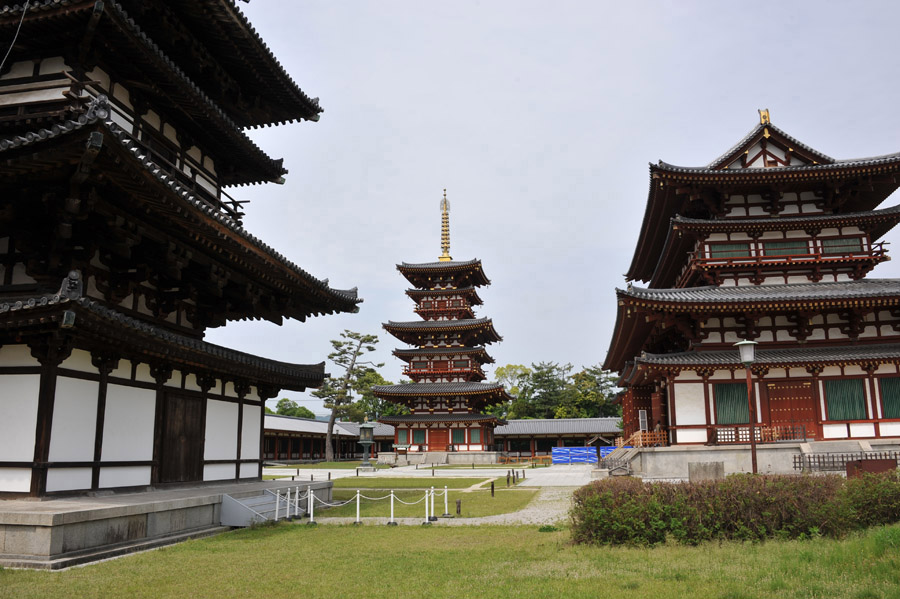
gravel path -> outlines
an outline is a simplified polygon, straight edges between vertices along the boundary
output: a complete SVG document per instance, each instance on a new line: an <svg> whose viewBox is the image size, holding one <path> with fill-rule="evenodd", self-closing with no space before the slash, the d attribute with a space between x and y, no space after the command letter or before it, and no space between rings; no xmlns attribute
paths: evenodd
<svg viewBox="0 0 900 599"><path fill-rule="evenodd" d="M439 519L432 524L448 526L473 525L533 525L556 524L566 519L571 505L572 494L578 487L556 487L542 487L532 501L524 508L516 512L483 517ZM324 524L350 524L354 522L355 518L316 518L316 522ZM396 523L404 525L421 525L423 518L397 518ZM361 518L362 524L387 524L388 518L382 517Z"/></svg>

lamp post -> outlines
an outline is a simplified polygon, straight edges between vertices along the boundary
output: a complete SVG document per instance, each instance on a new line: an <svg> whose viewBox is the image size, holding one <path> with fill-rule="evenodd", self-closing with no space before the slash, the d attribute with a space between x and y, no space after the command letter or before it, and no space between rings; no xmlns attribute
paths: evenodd
<svg viewBox="0 0 900 599"><path fill-rule="evenodd" d="M746 370L747 393L748 397L750 445L751 453L752 473L757 474L757 460L755 434L756 415L752 380L751 367L755 359L755 347L758 342L747 340L743 340L734 344L739 349L740 359Z"/></svg>
<svg viewBox="0 0 900 599"><path fill-rule="evenodd" d="M366 417L366 421L359 426L359 444L363 446L363 461L360 467L367 469L373 469L373 467L369 460L369 456L370 448L374 441L373 433L375 424L368 422Z"/></svg>

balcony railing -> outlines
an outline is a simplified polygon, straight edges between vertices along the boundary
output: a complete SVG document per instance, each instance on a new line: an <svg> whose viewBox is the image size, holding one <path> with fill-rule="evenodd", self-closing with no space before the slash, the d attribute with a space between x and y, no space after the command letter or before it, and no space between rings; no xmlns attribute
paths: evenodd
<svg viewBox="0 0 900 599"><path fill-rule="evenodd" d="M706 250L691 252L686 265L679 278L679 286L687 283L697 271L713 269L718 270L734 270L738 271L786 268L806 266L871 262L873 265L888 259L884 241L876 243L864 243L861 250L859 244L821 248L809 253L800 254L764 255L765 249L750 249L745 256L728 256L718 257L708 256Z"/></svg>
<svg viewBox="0 0 900 599"><path fill-rule="evenodd" d="M402 373L407 376L421 376L428 375L437 376L469 375L473 374L481 376L485 376L483 371L477 367L453 368L446 369L428 368L421 369L408 366L403 369Z"/></svg>

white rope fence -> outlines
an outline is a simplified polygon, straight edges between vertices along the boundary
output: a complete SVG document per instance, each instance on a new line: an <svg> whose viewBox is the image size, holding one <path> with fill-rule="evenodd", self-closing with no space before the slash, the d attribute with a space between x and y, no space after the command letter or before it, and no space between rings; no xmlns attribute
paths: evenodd
<svg viewBox="0 0 900 599"><path fill-rule="evenodd" d="M302 517L301 508L301 503L305 502L309 520L308 524L315 524L315 507L317 502L321 507L332 508L340 507L356 502L356 515L354 524L361 524L361 500L374 502L386 500L390 500L390 517L387 525L396 525L394 502L410 506L424 503L425 511L425 519L423 524L430 524L438 519L435 515L435 497L444 497L444 512L443 517L450 517L448 506L448 489L446 485L443 490L437 490L433 487L426 489L423 496L415 501L404 501L391 490L389 494L382 497L368 497L357 490L355 496L345 501L337 502L329 502L317 497L310 486L301 494L299 485L293 489L288 488L286 492L266 490L275 497L274 521L282 518L291 519Z"/></svg>

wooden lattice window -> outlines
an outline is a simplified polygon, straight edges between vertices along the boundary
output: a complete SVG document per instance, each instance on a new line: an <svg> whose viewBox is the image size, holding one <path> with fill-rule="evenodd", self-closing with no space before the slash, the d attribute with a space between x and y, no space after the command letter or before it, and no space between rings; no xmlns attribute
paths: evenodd
<svg viewBox="0 0 900 599"><path fill-rule="evenodd" d="M862 239L858 237L852 237L850 238L825 238L821 239L822 249L822 254L842 254L859 253L863 251L863 246Z"/></svg>
<svg viewBox="0 0 900 599"><path fill-rule="evenodd" d="M452 444L457 445L465 444L465 429L452 429Z"/></svg>
<svg viewBox="0 0 900 599"><path fill-rule="evenodd" d="M413 429L413 444L421 445L425 443L425 429Z"/></svg>
<svg viewBox="0 0 900 599"><path fill-rule="evenodd" d="M763 244L763 251L765 256L802 255L809 254L808 244L805 240L787 240L783 241L765 241Z"/></svg>
<svg viewBox="0 0 900 599"><path fill-rule="evenodd" d="M900 377L888 377L880 379L880 386L882 402L882 414L884 418L900 419Z"/></svg>
<svg viewBox="0 0 900 599"><path fill-rule="evenodd" d="M481 429L475 428L469 430L470 444L477 444L481 443Z"/></svg>
<svg viewBox="0 0 900 599"><path fill-rule="evenodd" d="M711 244L709 247L710 257L715 258L744 257L750 256L750 244L746 242L742 243L723 243Z"/></svg>
<svg viewBox="0 0 900 599"><path fill-rule="evenodd" d="M749 424L749 408L746 383L718 383L713 386L716 411L716 423L721 425L730 424Z"/></svg>
<svg viewBox="0 0 900 599"><path fill-rule="evenodd" d="M864 379L844 379L842 380L829 380L824 383L827 414L828 420L866 420L866 413L864 383Z"/></svg>
<svg viewBox="0 0 900 599"><path fill-rule="evenodd" d="M397 445L408 445L408 431L405 429L398 429L397 434Z"/></svg>
<svg viewBox="0 0 900 599"><path fill-rule="evenodd" d="M467 360L454 360L453 363L453 367L457 369L461 369L468 368L469 366L469 361Z"/></svg>

